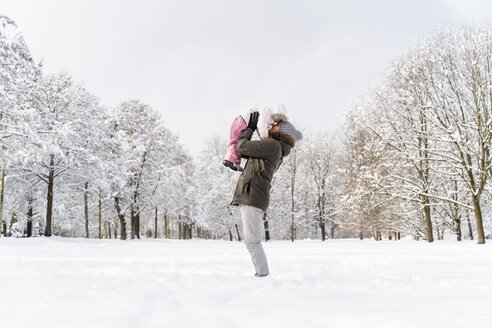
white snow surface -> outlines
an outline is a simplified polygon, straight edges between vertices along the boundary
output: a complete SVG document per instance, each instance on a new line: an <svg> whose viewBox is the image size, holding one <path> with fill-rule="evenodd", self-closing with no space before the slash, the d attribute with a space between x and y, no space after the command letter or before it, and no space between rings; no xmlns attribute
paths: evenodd
<svg viewBox="0 0 492 328"><path fill-rule="evenodd" d="M187 241L165 240L95 240L52 238L34 238L28 239L0 238L0 315L2 327L271 327L475 327L492 327L492 244L478 245L474 242L439 241L431 244L407 240L383 242L351 240L307 241L277 241L264 243L272 276L256 279L249 255L244 245L238 242L193 240Z"/></svg>

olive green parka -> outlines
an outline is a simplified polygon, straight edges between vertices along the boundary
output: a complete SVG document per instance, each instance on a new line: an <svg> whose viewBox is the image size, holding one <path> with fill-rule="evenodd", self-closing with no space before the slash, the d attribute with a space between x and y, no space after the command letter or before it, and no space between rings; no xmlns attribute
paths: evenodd
<svg viewBox="0 0 492 328"><path fill-rule="evenodd" d="M291 146L284 142L271 138L264 139L256 141L250 141L254 132L250 129L245 129L238 140L237 149L243 156L248 159L238 182L231 205L248 205L256 207L266 211L269 205L271 184L274 174L281 164L284 157L288 155L291 150Z"/></svg>

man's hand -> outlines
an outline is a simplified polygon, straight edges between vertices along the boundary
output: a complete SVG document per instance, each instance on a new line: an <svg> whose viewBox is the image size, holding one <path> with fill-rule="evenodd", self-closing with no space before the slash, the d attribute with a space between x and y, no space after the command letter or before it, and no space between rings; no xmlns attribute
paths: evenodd
<svg viewBox="0 0 492 328"><path fill-rule="evenodd" d="M252 113L251 112L249 122L247 128L253 131L253 132L257 129L257 125L259 117L259 113L260 112L256 111Z"/></svg>

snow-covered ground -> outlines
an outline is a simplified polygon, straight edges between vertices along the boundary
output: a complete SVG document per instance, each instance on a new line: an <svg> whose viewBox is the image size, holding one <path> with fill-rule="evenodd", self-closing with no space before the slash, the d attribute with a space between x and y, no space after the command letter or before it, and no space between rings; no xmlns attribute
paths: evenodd
<svg viewBox="0 0 492 328"><path fill-rule="evenodd" d="M50 238L18 239L0 238L0 327L133 327L328 327L492 327L492 244L477 245L473 242L437 242L433 244L405 240L384 242L350 240L271 242L265 245L272 275L266 278L255 278L249 254L243 244L237 242L193 240L189 241L157 240L123 241Z"/></svg>

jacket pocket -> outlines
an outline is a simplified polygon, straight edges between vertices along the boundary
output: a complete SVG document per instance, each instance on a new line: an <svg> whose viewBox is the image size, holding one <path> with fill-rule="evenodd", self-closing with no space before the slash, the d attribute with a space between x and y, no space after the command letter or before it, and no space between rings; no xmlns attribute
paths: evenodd
<svg viewBox="0 0 492 328"><path fill-rule="evenodd" d="M246 191L246 194L249 194L250 190L250 181L252 180L249 180L243 183L242 188L241 192L243 195Z"/></svg>

